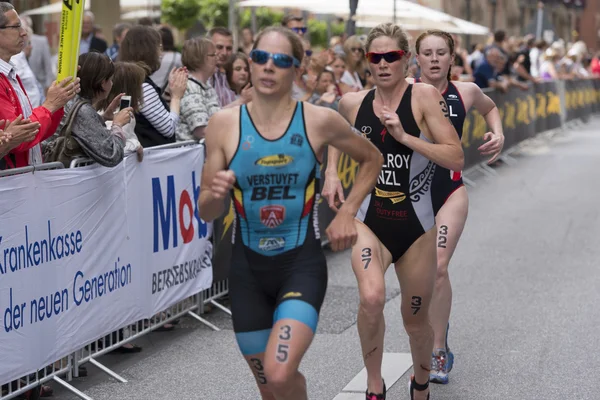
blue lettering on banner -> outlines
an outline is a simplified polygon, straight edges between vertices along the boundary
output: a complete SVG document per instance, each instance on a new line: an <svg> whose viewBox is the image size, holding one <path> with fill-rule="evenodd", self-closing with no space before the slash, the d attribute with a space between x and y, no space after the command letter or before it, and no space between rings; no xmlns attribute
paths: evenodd
<svg viewBox="0 0 600 400"><path fill-rule="evenodd" d="M114 264L114 269L89 279L84 279L85 277L82 271L77 271L73 283L73 295L75 304L79 306L84 302L88 302L107 294L120 289L132 283L132 271L131 264L119 267L120 257Z"/></svg>
<svg viewBox="0 0 600 400"><path fill-rule="evenodd" d="M0 276L10 272L15 272L35 266L69 257L81 252L82 248L83 236L80 230L53 236L51 223L48 219L47 224L47 239L30 242L29 229L28 225L25 225L25 243L3 249L0 259ZM2 242L2 237L0 237L0 245Z"/></svg>
<svg viewBox="0 0 600 400"><path fill-rule="evenodd" d="M188 191L184 189L178 196L178 201L176 201L175 184L175 179L173 175L168 175L166 185L166 197L163 197L163 192L160 178L156 177L152 178L153 212L153 223L154 229L153 252L158 252L162 250L169 250L170 241L174 249L178 246L179 232L184 244L190 243L193 239L195 235L194 218L196 221L199 239L206 237L208 231L206 222L199 217L198 203L200 192L200 187L196 183L196 171L192 171L192 178L193 200ZM184 214L189 213L189 224L185 227ZM162 247L160 242L162 236Z"/></svg>

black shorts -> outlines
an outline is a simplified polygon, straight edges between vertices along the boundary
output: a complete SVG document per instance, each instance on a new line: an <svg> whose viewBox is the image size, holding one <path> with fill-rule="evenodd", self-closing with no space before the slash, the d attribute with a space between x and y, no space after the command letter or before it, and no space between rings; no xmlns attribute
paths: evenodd
<svg viewBox="0 0 600 400"><path fill-rule="evenodd" d="M303 322L315 332L318 320L318 315L325 296L328 276L325 256L319 240L308 237L303 246L272 257L266 257L250 250L240 242L234 243L229 282L229 290L234 331L241 351L243 355L251 355L261 353L265 351L271 329L278 320L291 319Z"/></svg>
<svg viewBox="0 0 600 400"><path fill-rule="evenodd" d="M436 216L449 197L458 189L464 185L462 178L462 173L451 171L438 165L434 174L432 185L432 201L434 212Z"/></svg>

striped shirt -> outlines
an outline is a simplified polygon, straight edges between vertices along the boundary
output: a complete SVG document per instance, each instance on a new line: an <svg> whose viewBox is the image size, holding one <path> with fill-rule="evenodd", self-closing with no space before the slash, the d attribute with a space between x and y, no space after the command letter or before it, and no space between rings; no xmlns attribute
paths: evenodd
<svg viewBox="0 0 600 400"><path fill-rule="evenodd" d="M149 83L143 83L142 87L143 91L143 104L140 110L140 112L161 135L168 138L173 137L175 133L179 120L179 116L165 108L159 97L157 92Z"/></svg>
<svg viewBox="0 0 600 400"><path fill-rule="evenodd" d="M29 118L33 112L30 102L22 87L17 79L16 66L11 62L8 63L0 59L0 73L4 74L8 79L16 94L23 112L23 119ZM43 162L40 145L38 144L29 150L29 165L35 165Z"/></svg>

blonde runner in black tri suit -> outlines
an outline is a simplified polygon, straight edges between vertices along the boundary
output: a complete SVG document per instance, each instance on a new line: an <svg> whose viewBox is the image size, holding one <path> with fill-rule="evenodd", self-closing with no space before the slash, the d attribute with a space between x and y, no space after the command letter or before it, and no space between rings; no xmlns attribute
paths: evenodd
<svg viewBox="0 0 600 400"><path fill-rule="evenodd" d="M351 93L344 96L339 105L340 113L372 142L383 153L384 165L375 188L357 216L358 239L352 250L352 266L358 282L360 303L357 322L365 365L368 373L366 395L367 400L385 399L386 389L381 374L385 325L383 315L385 296L384 274L390 264L394 262L402 293L401 311L405 328L409 336L414 369L410 384L411 399L424 400L429 398L429 376L433 336L428 314L436 271L435 228L434 214L431 199L431 182L436 164L452 170L462 170L464 157L456 132L448 118L444 100L434 87L418 83L410 86L404 77L410 55L407 34L398 26L389 23L380 25L369 33L366 46L367 58L376 87L375 91ZM340 152L330 147L326 177L323 193L332 208L337 208L340 199L341 185L336 169Z"/></svg>

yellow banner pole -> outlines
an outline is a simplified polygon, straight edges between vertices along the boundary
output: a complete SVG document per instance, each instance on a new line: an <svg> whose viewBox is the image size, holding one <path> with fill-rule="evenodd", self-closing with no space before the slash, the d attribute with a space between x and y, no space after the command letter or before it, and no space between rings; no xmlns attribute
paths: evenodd
<svg viewBox="0 0 600 400"><path fill-rule="evenodd" d="M57 80L60 81L70 76L76 78L79 53L79 43L80 45L85 0L63 0L61 19L58 58L58 63Z"/></svg>

